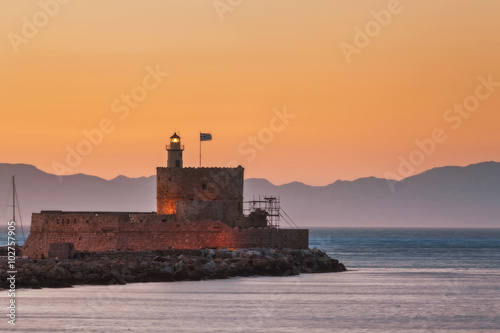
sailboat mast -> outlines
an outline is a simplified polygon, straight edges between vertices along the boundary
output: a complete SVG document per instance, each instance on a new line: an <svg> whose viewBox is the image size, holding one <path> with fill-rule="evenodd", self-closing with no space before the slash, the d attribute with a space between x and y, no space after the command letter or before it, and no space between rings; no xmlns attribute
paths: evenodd
<svg viewBox="0 0 500 333"><path fill-rule="evenodd" d="M16 195L15 180L15 176L12 176L13 188L13 221L15 221L15 215L16 203L15 199L16 201Z"/></svg>

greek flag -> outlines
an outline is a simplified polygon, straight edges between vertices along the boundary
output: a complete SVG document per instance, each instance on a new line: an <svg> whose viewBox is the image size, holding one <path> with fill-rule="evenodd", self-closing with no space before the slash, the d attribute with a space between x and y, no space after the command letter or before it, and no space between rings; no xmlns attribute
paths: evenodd
<svg viewBox="0 0 500 333"><path fill-rule="evenodd" d="M209 133L200 133L200 141L211 141L212 139L212 135Z"/></svg>

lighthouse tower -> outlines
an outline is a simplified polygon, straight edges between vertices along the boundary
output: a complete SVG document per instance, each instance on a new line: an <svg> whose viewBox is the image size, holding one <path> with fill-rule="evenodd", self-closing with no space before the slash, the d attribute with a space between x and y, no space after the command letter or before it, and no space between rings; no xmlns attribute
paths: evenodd
<svg viewBox="0 0 500 333"><path fill-rule="evenodd" d="M167 167L172 168L183 168L182 151L184 150L184 146L180 144L180 138L175 132L174 135L170 137L170 144L166 146L166 149L168 153Z"/></svg>

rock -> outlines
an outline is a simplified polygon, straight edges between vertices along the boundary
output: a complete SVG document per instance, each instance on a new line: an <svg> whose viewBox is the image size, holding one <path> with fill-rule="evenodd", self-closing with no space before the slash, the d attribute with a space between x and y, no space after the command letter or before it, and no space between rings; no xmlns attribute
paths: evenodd
<svg viewBox="0 0 500 333"><path fill-rule="evenodd" d="M181 255L177 258L179 262L184 261L182 262L187 262L189 261L189 257L188 257L185 255Z"/></svg>
<svg viewBox="0 0 500 333"><path fill-rule="evenodd" d="M65 273L64 269L58 266L55 266L48 271L47 275L46 275L48 279L59 279L64 278L65 274Z"/></svg>
<svg viewBox="0 0 500 333"><path fill-rule="evenodd" d="M236 265L237 264L231 263L233 264L230 264L228 269L227 271L227 275L233 277L238 275L238 269Z"/></svg>
<svg viewBox="0 0 500 333"><path fill-rule="evenodd" d="M33 278L29 281L28 286L34 289L41 289L41 287L40 283L37 279Z"/></svg>
<svg viewBox="0 0 500 333"><path fill-rule="evenodd" d="M172 274L174 274L174 272L173 268L169 267L165 267L160 270L162 272L166 272Z"/></svg>
<svg viewBox="0 0 500 333"><path fill-rule="evenodd" d="M189 273L188 271L188 276L189 280L194 281L200 281L202 278L201 274L199 272L195 271L190 271Z"/></svg>
<svg viewBox="0 0 500 333"><path fill-rule="evenodd" d="M200 268L207 271L211 273L215 273L217 268L217 264L213 261L210 261L210 262L206 264L201 266Z"/></svg>
<svg viewBox="0 0 500 333"><path fill-rule="evenodd" d="M219 274L227 276L227 273L229 269L229 265L225 262L219 262L216 269L216 274Z"/></svg>
<svg viewBox="0 0 500 333"><path fill-rule="evenodd" d="M223 251L219 251L215 254L215 258L218 259L223 259L232 258L232 252L228 251L230 252Z"/></svg>
<svg viewBox="0 0 500 333"><path fill-rule="evenodd" d="M111 275L116 279L119 284L124 285L126 284L126 280L123 277L119 272L115 270L111 270Z"/></svg>
<svg viewBox="0 0 500 333"><path fill-rule="evenodd" d="M256 274L285 276L303 273L341 272L346 270L345 266L335 259L331 259L326 253L318 249L305 250L254 248L256 249L240 249L232 250L228 249L178 250L172 249L160 251L143 251L137 252L129 251L98 253L86 253L75 260L60 260L50 259L36 260L30 259L21 261L18 267L18 288L63 287L68 287L74 284L123 284L133 282L164 282L190 280L196 281L204 279L223 279L235 276L248 276ZM7 288L7 282L6 263L0 262L0 288Z"/></svg>
<svg viewBox="0 0 500 333"><path fill-rule="evenodd" d="M176 281L182 281L187 280L189 279L189 275L186 271L182 270L179 270L175 272L174 277Z"/></svg>
<svg viewBox="0 0 500 333"><path fill-rule="evenodd" d="M76 264L71 265L68 269L68 270L70 273L81 272L82 270L82 268Z"/></svg>
<svg viewBox="0 0 500 333"><path fill-rule="evenodd" d="M124 275L124 279L128 282L134 282L136 279L136 277L132 275Z"/></svg>
<svg viewBox="0 0 500 333"><path fill-rule="evenodd" d="M122 275L127 275L131 274L131 270L126 266L123 266L120 272L121 272Z"/></svg>
<svg viewBox="0 0 500 333"><path fill-rule="evenodd" d="M48 259L46 263L47 268L48 267L51 267L55 266L57 262L56 261L55 259Z"/></svg>

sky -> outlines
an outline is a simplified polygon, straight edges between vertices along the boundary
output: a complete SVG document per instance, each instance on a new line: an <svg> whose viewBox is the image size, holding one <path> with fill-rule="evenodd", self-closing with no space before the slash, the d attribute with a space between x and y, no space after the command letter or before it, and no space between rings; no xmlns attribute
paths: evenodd
<svg viewBox="0 0 500 333"><path fill-rule="evenodd" d="M439 166L469 164L500 159L499 111L500 105L500 2L488 0L399 1L279 0L206 0L202 1L168 0L40 0L0 0L0 162L32 164L49 173L64 174L84 173L110 179L120 175L135 177L154 175L156 166L166 166L165 146L173 132L180 134L184 149L184 166L199 166L199 132L211 133L214 140L202 143L202 166L245 166L246 178L265 178L276 184L298 181L313 185L326 185L338 179L349 180L370 176L400 179Z"/></svg>

